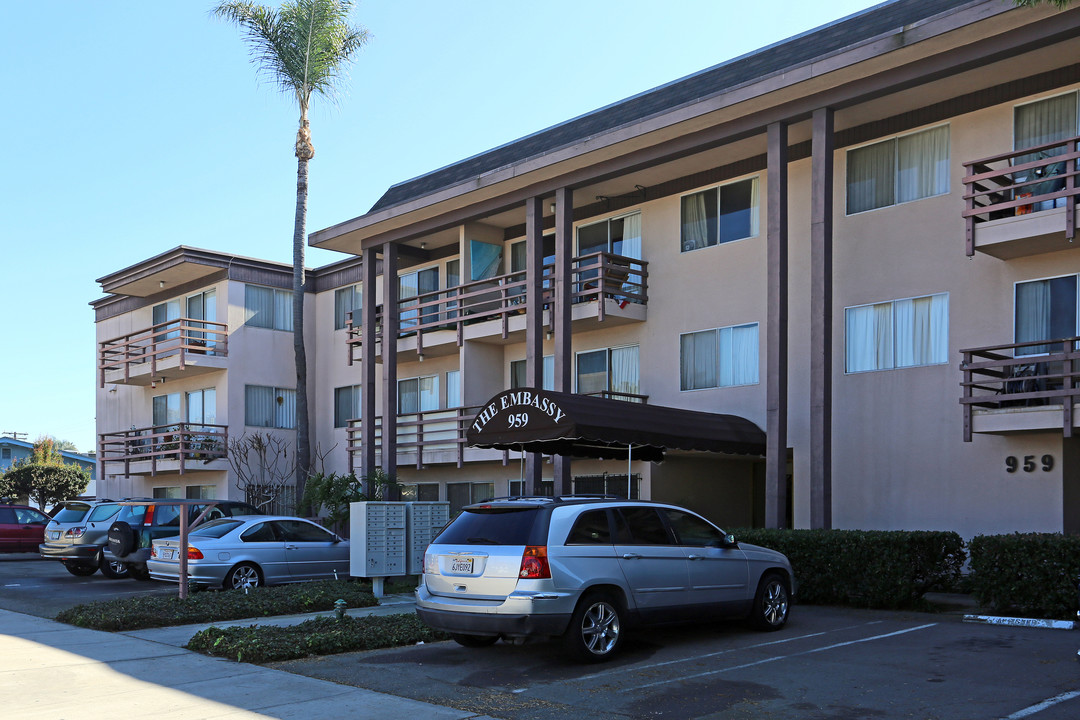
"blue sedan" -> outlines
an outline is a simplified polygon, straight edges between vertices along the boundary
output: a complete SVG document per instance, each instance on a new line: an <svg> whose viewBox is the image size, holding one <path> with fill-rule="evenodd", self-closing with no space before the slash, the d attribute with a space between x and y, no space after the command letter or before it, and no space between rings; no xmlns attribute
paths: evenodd
<svg viewBox="0 0 1080 720"><path fill-rule="evenodd" d="M198 586L217 586L230 589L321 579L349 578L350 549L348 541L317 524L299 518L283 516L239 516L213 520L199 525L188 534L188 582ZM147 566L152 579L179 582L180 537L154 540Z"/></svg>

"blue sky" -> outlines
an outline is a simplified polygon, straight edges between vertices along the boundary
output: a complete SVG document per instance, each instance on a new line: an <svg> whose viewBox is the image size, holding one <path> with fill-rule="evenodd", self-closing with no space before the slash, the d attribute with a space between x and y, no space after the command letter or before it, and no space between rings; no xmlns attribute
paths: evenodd
<svg viewBox="0 0 1080 720"><path fill-rule="evenodd" d="M237 29L209 17L210 2L191 0L4 3L0 42L8 81L0 120L5 162L0 178L0 235L3 251L0 335L0 430L70 439L82 452L95 448L95 335L90 302L102 296L95 279L182 244L290 263L296 164L292 149L298 115L291 100L257 77ZM352 69L338 105L316 104L311 123L316 154L311 166L308 232L364 214L387 187L573 117L872 6L864 0L761 0L751 3L728 0L550 0L542 4L501 0L368 0L357 5L353 19L375 35ZM308 266L319 267L344 257L332 252L308 249Z"/></svg>

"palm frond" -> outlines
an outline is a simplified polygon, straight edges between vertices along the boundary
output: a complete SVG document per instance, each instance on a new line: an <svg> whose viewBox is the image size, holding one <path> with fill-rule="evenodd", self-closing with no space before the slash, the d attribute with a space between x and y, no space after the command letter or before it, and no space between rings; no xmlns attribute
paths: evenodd
<svg viewBox="0 0 1080 720"><path fill-rule="evenodd" d="M358 50L370 40L370 34L365 28L348 25L352 5L351 0L295 0L283 4L279 11L249 2L233 0L221 3L212 11L213 15L234 23L243 30L252 53L252 60L262 75L279 86L282 91L295 96L302 113L305 114L313 93L333 100L344 77L347 63Z"/></svg>

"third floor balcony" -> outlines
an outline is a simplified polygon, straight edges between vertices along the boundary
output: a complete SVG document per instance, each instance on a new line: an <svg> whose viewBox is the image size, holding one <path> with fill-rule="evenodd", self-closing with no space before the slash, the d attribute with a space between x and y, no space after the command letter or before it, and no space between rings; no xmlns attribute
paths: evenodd
<svg viewBox="0 0 1080 720"><path fill-rule="evenodd" d="M99 383L102 388L107 383L138 385L150 385L165 377L191 376L225 369L228 350L228 329L225 323L185 318L178 318L99 343L98 360Z"/></svg>
<svg viewBox="0 0 1080 720"><path fill-rule="evenodd" d="M440 290L421 293L399 301L400 326L397 347L399 353L430 354L437 355L455 352L465 340L505 343L521 341L524 337L527 305L525 271L518 271ZM572 321L576 332L598 327L645 321L648 296L648 267L645 261L605 251L573 258L571 274ZM346 323L350 363L359 359L362 342L360 320L355 312ZM554 299L554 266L548 263L544 268L544 327L549 328ZM376 311L377 356L382 354L382 306Z"/></svg>
<svg viewBox="0 0 1080 720"><path fill-rule="evenodd" d="M978 251L1003 259L1009 259L1070 248L1076 232L1075 207L1080 185L1077 181L1080 137L1071 138L965 163L965 193L966 251L969 256Z"/></svg>

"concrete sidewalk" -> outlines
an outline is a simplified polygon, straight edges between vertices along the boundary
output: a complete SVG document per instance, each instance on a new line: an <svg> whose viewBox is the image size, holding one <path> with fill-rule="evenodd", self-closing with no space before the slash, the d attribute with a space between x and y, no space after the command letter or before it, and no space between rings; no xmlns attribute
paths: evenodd
<svg viewBox="0 0 1080 720"><path fill-rule="evenodd" d="M28 615L0 609L0 715L21 720L113 720L120 716L142 716L162 720L182 720L275 718L293 720L383 717L387 719L421 717L437 720L484 720L485 716L248 664L213 658L181 649L175 644L178 637L195 632L190 626L170 636L161 635L159 641L141 636L145 633L110 633L79 628ZM371 612L394 611L389 597L387 605ZM402 603L395 611L411 611L411 605Z"/></svg>

